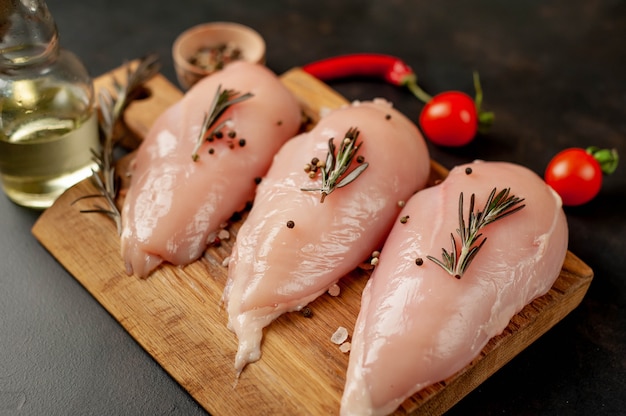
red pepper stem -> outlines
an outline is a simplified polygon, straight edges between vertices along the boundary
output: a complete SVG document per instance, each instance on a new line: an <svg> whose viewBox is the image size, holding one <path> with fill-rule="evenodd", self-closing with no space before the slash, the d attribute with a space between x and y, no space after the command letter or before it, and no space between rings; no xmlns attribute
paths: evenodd
<svg viewBox="0 0 626 416"><path fill-rule="evenodd" d="M607 175L612 174L616 170L619 163L619 157L618 153L616 149L601 149L595 146L591 146L586 149L587 153L594 157L598 162L603 173Z"/></svg>
<svg viewBox="0 0 626 416"><path fill-rule="evenodd" d="M429 102L432 98L432 96L425 92L417 83L417 78L415 74L406 75L402 81L402 85L406 86L413 94L417 98L425 104Z"/></svg>

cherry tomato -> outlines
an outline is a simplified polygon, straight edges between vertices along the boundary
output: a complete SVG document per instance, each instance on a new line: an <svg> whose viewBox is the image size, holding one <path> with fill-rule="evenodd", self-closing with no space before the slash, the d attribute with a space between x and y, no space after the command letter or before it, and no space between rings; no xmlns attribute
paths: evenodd
<svg viewBox="0 0 626 416"><path fill-rule="evenodd" d="M546 183L552 187L561 197L564 205L573 206L581 205L586 203L593 199L599 192L602 185L603 173L599 162L587 150L580 148L569 148L558 153L549 163L546 169L544 177Z"/></svg>
<svg viewBox="0 0 626 416"><path fill-rule="evenodd" d="M436 95L429 101L425 105L419 117L419 122L423 132L429 140L438 145L445 146L456 147L465 145L472 141L478 130L478 112L474 100L466 94L458 91L448 91Z"/></svg>

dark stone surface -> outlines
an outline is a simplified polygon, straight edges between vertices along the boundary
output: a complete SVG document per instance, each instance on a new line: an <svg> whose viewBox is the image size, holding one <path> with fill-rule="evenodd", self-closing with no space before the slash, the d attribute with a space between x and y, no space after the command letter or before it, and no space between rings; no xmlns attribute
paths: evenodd
<svg viewBox="0 0 626 416"><path fill-rule="evenodd" d="M172 42L183 29L205 21L235 21L254 27L267 39L267 65L278 73L320 58L347 52L379 52L400 56L415 69L424 88L432 94L454 88L473 94L471 71L479 70L485 94L484 107L497 113L493 131L464 148L452 150L430 146L432 157L447 167L476 159L517 161L541 174L550 158L564 147L593 145L616 148L626 156L626 3L618 0L565 0L511 2L491 1L453 1L421 2L405 0L377 1L230 1L183 0L160 2L145 0L48 0L58 25L62 44L80 55L94 77L148 52L160 53L166 76L175 82L170 52ZM15 206L2 196L0 208L0 415L199 415L205 412L33 238L29 230L39 214ZM570 249L594 269L595 279L581 306L452 409L450 415L615 415L624 413L626 384L626 229L625 214L626 179L623 165L614 176L606 177L600 197L583 207L566 209L570 228ZM330 84L350 100L384 96L415 121L422 105L407 91L372 80L344 80Z"/></svg>

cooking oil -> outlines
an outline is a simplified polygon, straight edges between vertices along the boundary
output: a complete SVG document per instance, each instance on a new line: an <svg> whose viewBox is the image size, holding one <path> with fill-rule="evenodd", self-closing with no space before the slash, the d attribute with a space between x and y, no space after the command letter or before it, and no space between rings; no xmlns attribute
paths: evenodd
<svg viewBox="0 0 626 416"><path fill-rule="evenodd" d="M92 150L96 152L99 146L97 116L92 113L86 120L46 116L23 123L9 136L0 135L0 169L3 189L7 196L17 204L39 209L47 208L68 188L90 176L97 167L92 160Z"/></svg>

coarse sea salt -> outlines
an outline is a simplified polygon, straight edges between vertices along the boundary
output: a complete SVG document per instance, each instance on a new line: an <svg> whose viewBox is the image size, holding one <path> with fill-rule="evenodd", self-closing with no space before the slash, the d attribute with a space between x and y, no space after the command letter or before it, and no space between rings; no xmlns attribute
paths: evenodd
<svg viewBox="0 0 626 416"><path fill-rule="evenodd" d="M341 326L340 326L331 337L331 341L336 344L339 345L343 343L347 340L348 336L348 332L346 328Z"/></svg>
<svg viewBox="0 0 626 416"><path fill-rule="evenodd" d="M351 343L349 342L344 342L339 346L339 350L343 353L347 353L350 351L351 347Z"/></svg>
<svg viewBox="0 0 626 416"><path fill-rule="evenodd" d="M340 293L340 288L338 284L333 284L328 290L328 294L331 296L335 297L339 295Z"/></svg>
<svg viewBox="0 0 626 416"><path fill-rule="evenodd" d="M230 238L230 234L229 231L225 229L221 229L218 234L218 236L220 239L221 240L227 240Z"/></svg>

